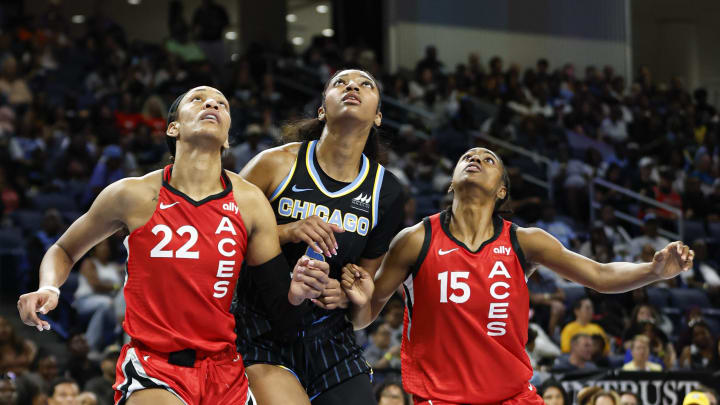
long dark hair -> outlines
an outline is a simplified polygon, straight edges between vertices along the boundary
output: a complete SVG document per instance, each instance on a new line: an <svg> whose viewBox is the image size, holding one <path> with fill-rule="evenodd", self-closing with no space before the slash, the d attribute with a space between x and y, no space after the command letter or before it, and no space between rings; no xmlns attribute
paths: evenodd
<svg viewBox="0 0 720 405"><path fill-rule="evenodd" d="M302 142L320 139L326 123L316 118L306 118L286 123L282 128L282 133L281 142L284 144L292 142ZM382 140L380 131L378 127L373 126L370 130L363 152L368 158L382 162L386 161L387 155L387 148L385 144ZM325 96L327 88L335 77L340 73L349 69L340 69L323 85L322 100L322 106L325 107ZM356 69L351 70L358 70L366 74L376 83L380 95L382 90L378 81L367 71ZM382 102L379 96L377 109L379 112Z"/></svg>

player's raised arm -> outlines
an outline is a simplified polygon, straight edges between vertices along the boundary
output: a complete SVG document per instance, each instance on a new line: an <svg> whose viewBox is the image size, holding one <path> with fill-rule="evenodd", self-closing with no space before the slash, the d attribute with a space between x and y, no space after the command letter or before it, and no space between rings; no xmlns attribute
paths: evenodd
<svg viewBox="0 0 720 405"><path fill-rule="evenodd" d="M38 330L49 329L51 325L37 317L37 312L45 314L57 306L59 294L58 288L65 282L72 267L83 255L98 243L125 226L128 214L126 209L140 202L133 186L137 179L123 179L110 185L99 194L88 211L74 222L60 238L46 251L40 266L40 283L37 291L20 296L18 303L18 308L21 318L25 324L37 327ZM146 199L151 203L151 196Z"/></svg>
<svg viewBox="0 0 720 405"><path fill-rule="evenodd" d="M267 200L259 189L245 182L242 205L244 218L248 228L248 246L246 258L249 270L253 273L265 305L275 322L281 322L284 327L294 323L309 308L296 308L307 299L315 298L321 295L323 290L327 284L329 268L327 263L303 257L295 264L291 280L289 275L290 269L285 258L281 253L274 216Z"/></svg>
<svg viewBox="0 0 720 405"><path fill-rule="evenodd" d="M529 262L539 263L553 270L564 277L602 293L620 293L639 288L656 281L671 278L692 267L694 252L681 242L672 242L655 254L652 262L639 264L625 262L599 263L566 249L558 240L543 230L536 228L517 228L518 240Z"/></svg>
<svg viewBox="0 0 720 405"><path fill-rule="evenodd" d="M351 310L351 320L356 330L364 328L374 321L387 302L417 263L422 247L425 230L422 222L400 232L392 241L373 283L370 273L361 267L350 264L343 267L342 285L352 303Z"/></svg>

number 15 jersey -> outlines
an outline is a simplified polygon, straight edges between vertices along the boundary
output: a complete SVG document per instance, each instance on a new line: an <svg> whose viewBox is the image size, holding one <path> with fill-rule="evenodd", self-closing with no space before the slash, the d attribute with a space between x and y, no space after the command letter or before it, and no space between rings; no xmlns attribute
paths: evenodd
<svg viewBox="0 0 720 405"><path fill-rule="evenodd" d="M527 289L524 257L515 236L515 225L498 217L493 218L494 236L473 252L450 234L446 224L447 211L423 219L425 230L425 238L418 262L404 283L406 305L401 352L403 385L407 391L422 398L458 403L496 403L532 389L528 382L532 376L532 368L525 351L528 333L529 294Z"/></svg>
<svg viewBox="0 0 720 405"><path fill-rule="evenodd" d="M221 179L224 191L196 202L169 184L173 166L167 166L163 171L163 178L156 209L149 221L132 232L124 241L128 252L127 273L124 291L126 302L126 315L123 327L128 334L153 350L165 353L188 349L210 352L218 352L235 347L235 318L229 311L236 283L247 248L247 233L232 191L232 183L223 171Z"/></svg>

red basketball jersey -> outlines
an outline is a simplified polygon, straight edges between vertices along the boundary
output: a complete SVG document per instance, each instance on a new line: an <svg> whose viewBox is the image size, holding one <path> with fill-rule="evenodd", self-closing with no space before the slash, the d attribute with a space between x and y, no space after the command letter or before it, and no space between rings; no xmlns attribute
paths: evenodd
<svg viewBox="0 0 720 405"><path fill-rule="evenodd" d="M169 184L172 166L167 166L163 172L163 180L155 212L147 223L133 231L124 241L128 251L127 276L124 291L127 306L124 327L128 334L152 349L161 352L171 352L187 349L215 352L235 347L234 316L229 312L236 283L247 248L247 233L232 192L232 184L223 171L222 175L223 191L199 201L193 200Z"/></svg>
<svg viewBox="0 0 720 405"><path fill-rule="evenodd" d="M423 398L464 404L495 403L535 389L528 384L533 372L525 350L528 332L529 294L527 288L524 258L515 237L515 225L498 217L494 218L495 235L474 252L453 237L444 224L447 211L424 219L425 238L418 262L404 283L406 304L401 354L403 383L406 391Z"/></svg>

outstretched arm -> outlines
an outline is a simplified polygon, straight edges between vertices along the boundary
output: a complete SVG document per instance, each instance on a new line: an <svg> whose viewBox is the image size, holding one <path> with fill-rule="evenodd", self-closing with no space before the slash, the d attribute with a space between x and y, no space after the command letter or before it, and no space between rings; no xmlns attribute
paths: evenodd
<svg viewBox="0 0 720 405"><path fill-rule="evenodd" d="M566 249L558 240L543 230L536 228L518 228L517 234L519 243L528 261L541 264L551 269L563 277L603 293L620 293L636 289L656 281L673 278L680 273L692 268L694 252L681 242L672 242L655 254L652 262L639 264L625 262L599 263Z"/></svg>
<svg viewBox="0 0 720 405"><path fill-rule="evenodd" d="M34 326L39 330L49 330L51 325L37 317L37 312L45 314L56 307L58 302L58 295L55 291L65 282L72 267L88 250L123 227L126 216L126 208L134 205L129 202L134 201L131 182L138 181L134 179L124 179L112 184L101 192L87 212L75 221L59 239L59 240L48 249L43 258L40 267L40 283L37 291L20 296L17 306L22 320L27 325Z"/></svg>
<svg viewBox="0 0 720 405"><path fill-rule="evenodd" d="M352 264L347 265L343 268L342 285L352 303L350 314L355 329L363 329L375 320L384 306L410 272L411 268L416 262L422 247L424 236L424 224L419 223L400 232L392 241L388 252L385 256L373 283L371 273L359 266Z"/></svg>

